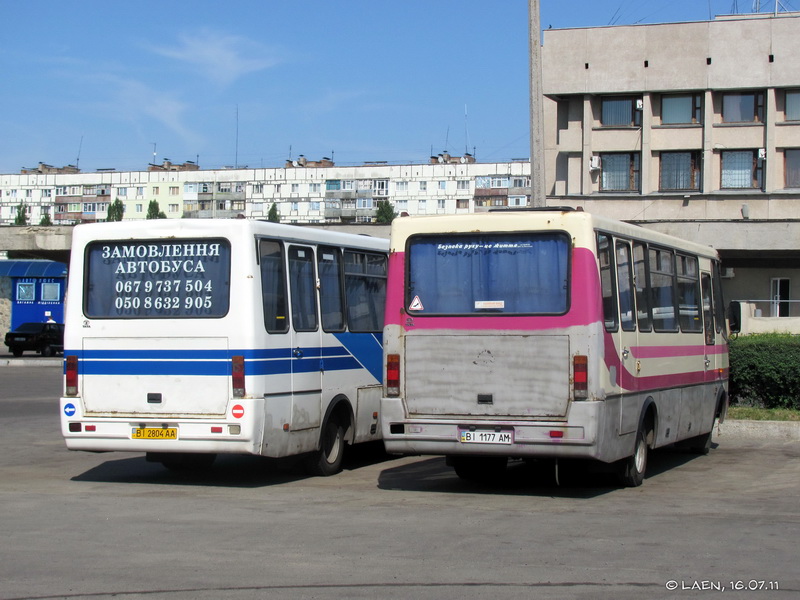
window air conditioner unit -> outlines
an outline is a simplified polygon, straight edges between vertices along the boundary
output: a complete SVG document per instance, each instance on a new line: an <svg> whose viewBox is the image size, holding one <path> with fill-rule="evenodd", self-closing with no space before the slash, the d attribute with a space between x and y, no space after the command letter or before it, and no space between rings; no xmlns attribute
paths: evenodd
<svg viewBox="0 0 800 600"><path fill-rule="evenodd" d="M589 164L590 170L599 170L601 167L601 157L599 156L591 156L589 160Z"/></svg>
<svg viewBox="0 0 800 600"><path fill-rule="evenodd" d="M636 102L636 110L643 110L644 107L642 99L637 99Z"/></svg>
<svg viewBox="0 0 800 600"><path fill-rule="evenodd" d="M758 149L758 159L764 160L765 158L766 160L766 150L765 148L762 148Z"/></svg>

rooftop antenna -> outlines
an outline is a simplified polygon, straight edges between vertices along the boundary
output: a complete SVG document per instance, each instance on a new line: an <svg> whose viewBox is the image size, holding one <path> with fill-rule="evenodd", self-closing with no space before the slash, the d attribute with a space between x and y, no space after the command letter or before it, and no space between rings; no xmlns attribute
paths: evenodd
<svg viewBox="0 0 800 600"><path fill-rule="evenodd" d="M239 134L239 113L238 104L236 104L236 114L235 137L235 155L234 168L238 168L238 156Z"/></svg>
<svg viewBox="0 0 800 600"><path fill-rule="evenodd" d="M445 146L444 150L447 151L448 151L449 145L449 130L450 128L448 124L446 135Z"/></svg>
<svg viewBox="0 0 800 600"><path fill-rule="evenodd" d="M469 145L468 122L468 117L467 104L465 104L464 116L465 124L465 153L469 153Z"/></svg>
<svg viewBox="0 0 800 600"><path fill-rule="evenodd" d="M82 135L80 139L78 151L75 165L77 169L79 166L79 164L82 147L83 135Z"/></svg>
<svg viewBox="0 0 800 600"><path fill-rule="evenodd" d="M156 151L157 145L154 141L154 143L152 143L153 147L153 157L152 164L155 165L156 163L156 158L157 154Z"/></svg>

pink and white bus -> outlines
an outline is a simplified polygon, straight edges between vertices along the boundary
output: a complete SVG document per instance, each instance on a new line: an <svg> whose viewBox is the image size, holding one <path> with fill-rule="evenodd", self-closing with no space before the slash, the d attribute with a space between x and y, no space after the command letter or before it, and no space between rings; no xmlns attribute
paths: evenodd
<svg viewBox="0 0 800 600"><path fill-rule="evenodd" d="M492 476L505 467L509 459L584 458L614 464L624 486L639 486L644 479L649 449L682 442L703 455L709 451L713 426L727 411L728 345L718 255L712 248L566 207L452 216L395 219L392 229L384 335L385 375L381 413L382 433L388 453L445 456L461 478Z"/></svg>

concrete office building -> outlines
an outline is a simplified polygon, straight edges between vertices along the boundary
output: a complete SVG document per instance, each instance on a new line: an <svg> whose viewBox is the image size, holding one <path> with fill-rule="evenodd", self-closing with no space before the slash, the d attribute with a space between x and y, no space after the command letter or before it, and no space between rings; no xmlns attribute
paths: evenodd
<svg viewBox="0 0 800 600"><path fill-rule="evenodd" d="M778 301L757 303L764 316L800 315L800 303L791 302L800 294L800 113L800 14L728 16L705 22L546 30L542 49L547 203L569 204L715 246L723 256L729 298Z"/></svg>

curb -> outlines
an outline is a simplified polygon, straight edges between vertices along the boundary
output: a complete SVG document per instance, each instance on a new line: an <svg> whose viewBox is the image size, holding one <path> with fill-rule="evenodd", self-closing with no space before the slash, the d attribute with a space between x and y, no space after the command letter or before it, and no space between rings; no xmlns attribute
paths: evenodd
<svg viewBox="0 0 800 600"><path fill-rule="evenodd" d="M63 367L63 358L32 358L0 358L0 367Z"/></svg>
<svg viewBox="0 0 800 600"><path fill-rule="evenodd" d="M714 439L727 437L744 439L779 440L785 441L800 440L800 421L767 421L726 419L724 423L715 426Z"/></svg>

